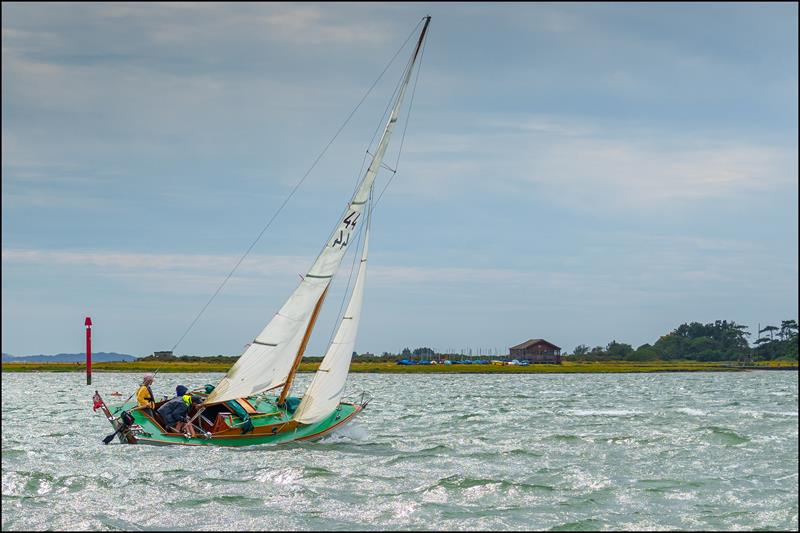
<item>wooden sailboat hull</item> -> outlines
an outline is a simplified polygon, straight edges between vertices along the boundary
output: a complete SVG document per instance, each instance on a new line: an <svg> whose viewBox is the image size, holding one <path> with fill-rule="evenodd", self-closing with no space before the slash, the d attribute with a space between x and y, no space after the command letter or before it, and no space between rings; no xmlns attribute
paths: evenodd
<svg viewBox="0 0 800 533"><path fill-rule="evenodd" d="M134 421L130 427L118 433L119 442L129 444L238 447L268 444L284 444L290 442L319 439L352 420L366 406L342 401L335 411L321 421L311 424L299 424L291 419L291 414L276 407L274 400L249 398L242 402L250 414L253 429L246 433L242 432L241 419L235 416L219 416L213 426L203 423L204 429L211 430L209 435L199 435L192 437L166 431L159 423L132 404L103 409L115 430L119 429L121 420L111 414L117 410L129 412L132 416Z"/></svg>

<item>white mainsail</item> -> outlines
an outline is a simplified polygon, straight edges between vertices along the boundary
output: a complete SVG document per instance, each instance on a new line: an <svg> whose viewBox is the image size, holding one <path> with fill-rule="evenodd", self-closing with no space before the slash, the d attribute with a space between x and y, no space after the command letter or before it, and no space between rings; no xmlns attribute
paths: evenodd
<svg viewBox="0 0 800 533"><path fill-rule="evenodd" d="M320 421L334 411L343 394L357 335L362 305L367 262L369 230L367 226L363 251L354 288L348 305L336 334L293 417L298 422L308 424Z"/></svg>
<svg viewBox="0 0 800 533"><path fill-rule="evenodd" d="M335 227L332 235L299 286L267 325L240 357L203 403L211 404L248 396L273 389L285 384L295 368L295 361L302 348L303 342L313 325L313 320L334 274L338 269L354 231L362 215L394 129L417 56L419 52L430 18L422 29L414 54L405 73L397 98L375 153L344 214Z"/></svg>

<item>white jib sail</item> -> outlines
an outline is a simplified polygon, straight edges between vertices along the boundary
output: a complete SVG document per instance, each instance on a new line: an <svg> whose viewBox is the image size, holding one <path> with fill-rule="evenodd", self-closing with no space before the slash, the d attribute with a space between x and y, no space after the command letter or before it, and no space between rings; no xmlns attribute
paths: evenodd
<svg viewBox="0 0 800 533"><path fill-rule="evenodd" d="M367 228L363 251L354 288L348 305L336 334L321 363L293 418L302 424L309 424L322 420L336 409L343 394L358 330L361 313L366 272L369 233Z"/></svg>
<svg viewBox="0 0 800 533"><path fill-rule="evenodd" d="M370 164L344 214L335 228L332 235L299 286L274 317L239 358L209 396L204 403L209 404L245 397L279 387L286 382L303 339L309 327L313 313L340 264L351 236L359 221L385 154L398 117L414 65L413 60L407 69L396 101ZM415 59L424 33L424 29L413 58Z"/></svg>

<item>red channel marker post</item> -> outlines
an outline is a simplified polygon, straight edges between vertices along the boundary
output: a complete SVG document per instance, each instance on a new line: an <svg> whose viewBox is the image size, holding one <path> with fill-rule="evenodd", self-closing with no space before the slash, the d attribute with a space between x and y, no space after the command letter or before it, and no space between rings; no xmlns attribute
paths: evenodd
<svg viewBox="0 0 800 533"><path fill-rule="evenodd" d="M86 335L86 373L87 385L91 385L91 329L92 323L91 318L87 316L85 319Z"/></svg>

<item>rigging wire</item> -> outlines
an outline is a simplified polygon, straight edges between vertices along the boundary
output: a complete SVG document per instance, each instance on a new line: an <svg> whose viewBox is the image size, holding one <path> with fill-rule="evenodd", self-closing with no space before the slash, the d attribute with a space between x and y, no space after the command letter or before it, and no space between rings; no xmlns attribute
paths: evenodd
<svg viewBox="0 0 800 533"><path fill-rule="evenodd" d="M333 136L289 194L257 236L237 262L233 268L190 324L172 348L173 353L182 341L230 279L243 261L252 250L263 235L306 179L353 116L369 95L414 34L421 23L420 21L391 59L379 76L373 83Z"/></svg>
<svg viewBox="0 0 800 533"><path fill-rule="evenodd" d="M374 186L370 191L368 207L369 209L367 221L367 228L369 228L373 210L386 190L397 171L407 129L411 114L415 93L424 56L425 49L427 45L427 41L425 41L422 48L416 74L411 96L408 106L408 113L406 118L394 170L382 162L381 167L385 168L392 173L389 179L379 195L378 200L373 202L374 198ZM341 320L342 311L348 292L352 278L355 262L359 256L358 251L364 238L364 232L359 228L359 239L349 273L347 283L345 287L336 320L334 323L328 343L329 347ZM386 108L368 146L370 146L374 141L388 111L401 85L407 70L412 66L413 58L410 58ZM366 154L371 155L368 148L365 155L360 174L363 174L363 166L366 161ZM418 27L425 18L423 18L417 26Z"/></svg>
<svg viewBox="0 0 800 533"><path fill-rule="evenodd" d="M393 104L408 70L412 67L414 58L412 56L407 62L404 68L396 86L378 123L368 146L371 146L382 126L385 126L385 119L392 105ZM422 23L420 22L417 26Z"/></svg>
<svg viewBox="0 0 800 533"><path fill-rule="evenodd" d="M360 173L356 177L355 188L364 176L364 165L367 159L367 155L374 155L369 152L369 148L376 137L381 125L386 124L383 120L387 113L394 103L405 78L410 68L413 67L413 57L408 60L405 66L390 99L389 100L376 130L373 135L362 162ZM331 231L325 245L321 248L324 250L327 245L327 242L331 239L338 229L336 226ZM350 203L347 202L340 214L339 218L343 217L350 207ZM425 18L423 18L417 25L416 30ZM386 168L393 172L396 172L386 165ZM400 52L398 51L395 56ZM410 39L409 37L406 42Z"/></svg>
<svg viewBox="0 0 800 533"><path fill-rule="evenodd" d="M423 44L421 52L411 96L408 108L408 112L406 118L396 161L392 173L377 199L374 206L376 208L386 190L399 169L399 163L403 147L407 129L411 116L415 94L427 44L427 39Z"/></svg>
<svg viewBox="0 0 800 533"><path fill-rule="evenodd" d="M369 150L376 138L382 126L385 126L385 119L398 93L405 75L407 71L413 62L413 56L407 62L397 83L378 122L366 149L364 157L362 161L361 168L356 178L356 186L363 176L364 170L364 166L369 156L373 155ZM416 30L425 18L422 18L413 31L416 32ZM409 39L407 39L404 45L408 43Z"/></svg>

